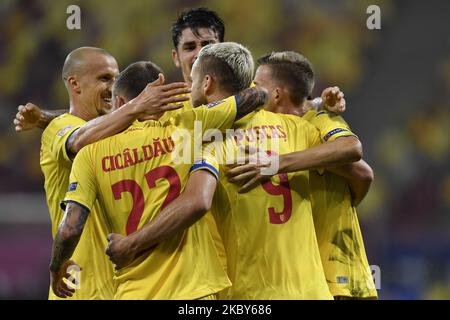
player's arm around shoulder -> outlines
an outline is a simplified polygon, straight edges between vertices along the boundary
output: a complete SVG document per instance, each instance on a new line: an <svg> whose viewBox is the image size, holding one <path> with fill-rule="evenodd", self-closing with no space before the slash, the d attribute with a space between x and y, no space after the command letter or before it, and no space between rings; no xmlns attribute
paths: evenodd
<svg viewBox="0 0 450 320"><path fill-rule="evenodd" d="M89 121L70 137L67 144L67 150L71 153L72 157L78 153L80 149L87 145L116 134L128 128L136 119L141 118L156 116L168 111L172 111L181 108L184 102L190 99L188 95L190 89L186 83L180 82L164 84L165 80L161 73L156 81L148 84L138 96L108 114L96 118Z"/></svg>
<svg viewBox="0 0 450 320"><path fill-rule="evenodd" d="M275 174L280 173L286 173L337 166L360 160L362 156L362 146L358 139L354 136L350 136L333 141L321 143L320 134L319 130L314 126L297 116L290 115L282 117L290 135L295 135L296 147L296 151L276 156L265 157L259 152L256 161L233 168L227 171L228 181L241 185L239 192L247 192ZM266 170L275 166L276 170Z"/></svg>
<svg viewBox="0 0 450 320"><path fill-rule="evenodd" d="M192 118L196 121L201 121L203 131L210 129L217 129L221 131L231 128L236 121L263 106L267 100L267 92L263 89L254 87L246 89L233 96L201 106L177 115L174 124L186 127L192 126Z"/></svg>
<svg viewBox="0 0 450 320"><path fill-rule="evenodd" d="M328 143L334 143L336 147L340 148L349 154L356 153L360 153L362 158L362 145L359 139L351 130L347 123L342 116L330 112L322 111L313 115L309 114L306 118L314 124L320 132L322 140ZM345 178L352 194L352 205L358 206L367 194L374 179L373 169L361 158L359 161L349 162L340 166L326 168L326 170Z"/></svg>
<svg viewBox="0 0 450 320"><path fill-rule="evenodd" d="M340 167L327 168L327 170L346 179L348 186L349 186L352 198L352 205L357 206L361 203L369 191L372 184L374 180L374 173L372 169L363 159L357 162L349 163Z"/></svg>
<svg viewBox="0 0 450 320"><path fill-rule="evenodd" d="M322 143L334 149L337 154L337 157L342 157L343 164L358 161L362 158L363 152L362 144L359 139L351 130L347 123L341 115L328 111L311 111L304 115L303 119L307 120L312 125L319 131L320 139Z"/></svg>
<svg viewBox="0 0 450 320"><path fill-rule="evenodd" d="M266 103L268 98L268 94L267 90L261 87L252 87L242 91L235 96L236 102L237 111L236 120L237 120L252 112L261 107Z"/></svg>

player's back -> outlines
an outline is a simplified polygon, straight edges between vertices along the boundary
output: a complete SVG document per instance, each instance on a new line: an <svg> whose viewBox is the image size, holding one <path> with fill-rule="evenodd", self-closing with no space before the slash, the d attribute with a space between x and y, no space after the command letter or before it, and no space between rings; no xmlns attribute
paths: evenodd
<svg viewBox="0 0 450 320"><path fill-rule="evenodd" d="M75 201L89 209L95 198L99 199L100 204L106 213L110 231L125 235L133 232L154 218L161 209L181 193L186 183L190 170L199 170L199 166L193 166L189 156L187 162L171 160L174 152L191 153L194 141L191 137L197 120L203 123L202 135L205 130L212 128L223 130L231 127L236 117L237 108L234 96L217 104L188 111L178 115L166 122L150 121L133 125L121 133L86 147L77 155L71 176L77 188L66 195L66 201ZM205 220L203 218L188 229L160 243L152 250L140 256L130 265L117 272L117 287L116 298L123 299L195 299L218 292L231 285L219 258ZM183 150L177 149L182 146Z"/></svg>
<svg viewBox="0 0 450 320"><path fill-rule="evenodd" d="M213 212L218 222L227 253L228 271L233 286L224 292L221 298L232 299L331 299L323 272L315 234L309 197L308 171L292 174L278 174L269 181L244 194L238 193L238 187L222 177L214 199ZM237 146L268 140L272 143L278 141L279 146L277 152L282 154L305 149L319 143L318 131L305 121L297 117L277 114L261 110L242 119L235 124L235 129L243 129L235 138Z"/></svg>

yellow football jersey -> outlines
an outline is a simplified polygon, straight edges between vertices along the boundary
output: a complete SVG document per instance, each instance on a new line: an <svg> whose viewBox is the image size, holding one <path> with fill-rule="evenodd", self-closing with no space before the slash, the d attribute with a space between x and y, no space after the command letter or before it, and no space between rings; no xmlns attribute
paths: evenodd
<svg viewBox="0 0 450 320"><path fill-rule="evenodd" d="M226 258L225 249L215 220L211 212L212 211L208 211L203 218L206 222L208 226L215 245L223 266L224 270L226 270ZM192 101L190 99L183 102L183 107L179 109L167 112L165 112L159 120L162 122L168 121L175 116L180 113L193 109Z"/></svg>
<svg viewBox="0 0 450 320"><path fill-rule="evenodd" d="M235 119L237 110L234 96L218 103L193 109L177 114L168 121L147 121L139 125L133 125L123 132L119 134L85 147L76 157L69 181L73 187L66 195L65 201L74 201L90 210L96 197L107 216L112 232L127 235L139 229L154 218L162 209L182 192L191 171L207 167L212 172L216 171L212 165L203 161L192 166L192 161L181 162L172 156L179 152L179 146L183 146L183 151L192 157L192 134L199 123L194 121L201 121L202 126L200 134L211 128L225 129L231 127ZM217 292L231 285L219 257L205 219L201 219L191 227L159 244L152 250L141 255L130 265L116 272L117 287L115 299L197 299ZM188 135L179 134L183 129Z"/></svg>
<svg viewBox="0 0 450 320"><path fill-rule="evenodd" d="M330 290L333 296L343 296L361 298L377 298L377 293L374 284L366 254L363 240L355 207L351 203L351 195L349 187L344 178L327 171L323 172L314 170L310 174L310 180L312 196L313 217L323 265ZM310 111L303 117L319 129L322 141L331 141L343 136L355 136L341 116L325 111Z"/></svg>
<svg viewBox="0 0 450 320"><path fill-rule="evenodd" d="M45 186L47 204L49 209L52 226L52 236L55 237L59 225L65 212L60 208L60 202L64 197L69 185L69 178L72 162L66 152L66 142L71 133L83 125L85 121L80 118L67 113L52 120L42 134L40 157L40 165L45 178ZM97 214L92 218L87 219L86 228L74 253L72 258L83 270L79 273L72 275L77 278L79 288L73 296L66 299L113 299L113 268L104 251L107 244L106 237L106 232L101 221L101 215ZM49 299L59 299L50 288ZM97 205L94 210L98 210Z"/></svg>
<svg viewBox="0 0 450 320"><path fill-rule="evenodd" d="M191 101L189 98L189 100L182 102L183 106L182 108L170 111L165 112L160 118L160 122L164 122L169 120L173 117L180 113L193 109L193 106ZM189 96L191 95L187 94L185 95L191 97ZM182 96L186 96L184 95L179 95Z"/></svg>
<svg viewBox="0 0 450 320"><path fill-rule="evenodd" d="M310 192L308 171L289 174L277 174L269 181L244 194L238 193L238 186L230 182L222 175L214 198L212 211L223 239L227 256L228 273L233 285L219 294L221 299L331 299L322 267L312 216L312 211L309 196ZM320 143L319 133L314 127L299 117L277 114L263 110L259 110L248 115L235 124L236 131L231 140L235 148L257 143L261 147L267 141L265 149L282 154L303 150Z"/></svg>

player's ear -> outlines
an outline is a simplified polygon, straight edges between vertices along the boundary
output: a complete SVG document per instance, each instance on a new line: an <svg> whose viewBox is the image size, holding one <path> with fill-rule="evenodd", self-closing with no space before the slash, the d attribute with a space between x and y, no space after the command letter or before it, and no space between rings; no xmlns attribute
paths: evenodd
<svg viewBox="0 0 450 320"><path fill-rule="evenodd" d="M115 97L115 102L114 106L116 110L117 109L124 105L127 101L126 100L123 96L119 95Z"/></svg>
<svg viewBox="0 0 450 320"><path fill-rule="evenodd" d="M211 94L214 89L214 81L213 77L207 74L203 79L202 85L205 95L207 95Z"/></svg>
<svg viewBox="0 0 450 320"><path fill-rule="evenodd" d="M69 88L73 91L74 91L79 94L80 92L81 94L81 88L78 80L76 76L74 74L73 76L69 76L67 79L67 83Z"/></svg>
<svg viewBox="0 0 450 320"><path fill-rule="evenodd" d="M172 49L172 58L174 63L177 68L180 68L180 63L177 51L178 50Z"/></svg>
<svg viewBox="0 0 450 320"><path fill-rule="evenodd" d="M278 102L282 99L282 89L278 87L275 87L272 91L271 93L273 101Z"/></svg>

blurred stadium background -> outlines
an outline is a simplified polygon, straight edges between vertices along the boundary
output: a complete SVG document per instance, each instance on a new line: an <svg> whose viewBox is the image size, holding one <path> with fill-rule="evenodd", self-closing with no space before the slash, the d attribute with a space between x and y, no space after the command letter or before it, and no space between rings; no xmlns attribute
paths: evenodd
<svg viewBox="0 0 450 320"><path fill-rule="evenodd" d="M363 142L366 160L374 168L376 180L369 195L358 210L370 264L379 266L381 270L380 299L450 299L450 293L450 89L450 1L364 0L307 0L147 1L99 1L1 0L0 8L0 144L0 299L45 299L48 291L48 268L51 245L51 234L39 163L40 131L15 134L12 122L18 105L30 101L47 108L65 108L68 104L67 95L59 74L66 54L78 46L91 45L105 48L116 57L122 69L133 61L150 59L160 65L171 80L181 80L181 74L172 64L170 27L179 12L188 7L205 6L218 12L226 24L225 39L243 43L251 49L256 58L273 50L293 50L303 53L314 64L317 77L315 95L328 85L338 85L346 94L348 108L344 116ZM367 30L366 25L366 9L371 3L381 7L381 30ZM66 29L67 7L72 4L80 5L82 14L80 31Z"/></svg>

